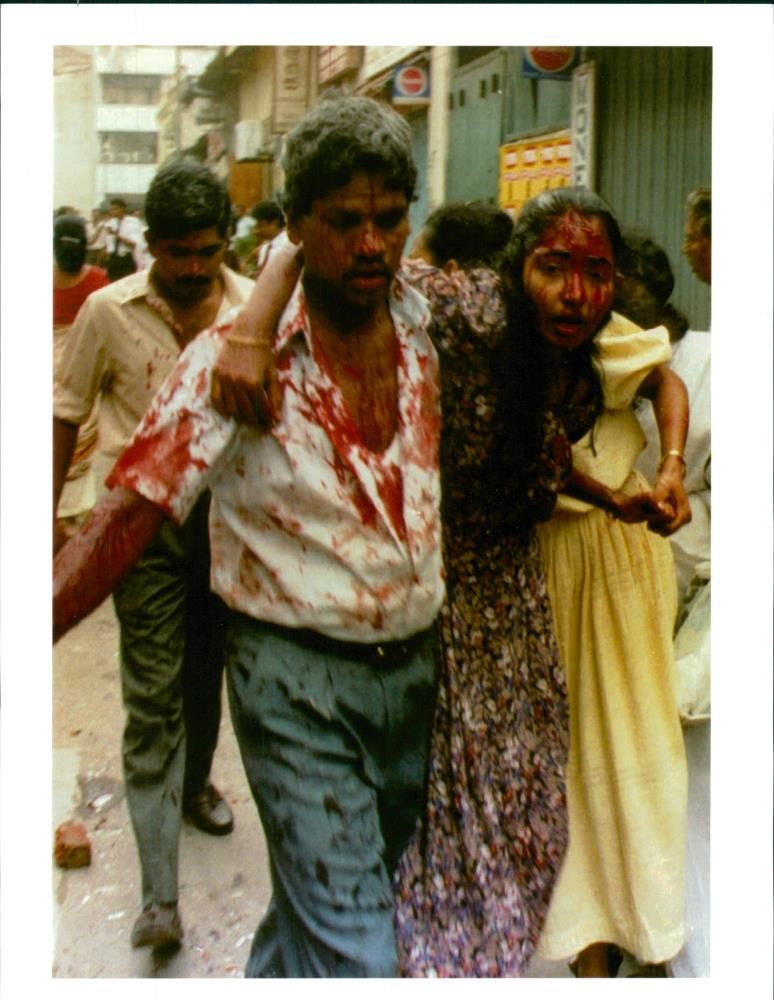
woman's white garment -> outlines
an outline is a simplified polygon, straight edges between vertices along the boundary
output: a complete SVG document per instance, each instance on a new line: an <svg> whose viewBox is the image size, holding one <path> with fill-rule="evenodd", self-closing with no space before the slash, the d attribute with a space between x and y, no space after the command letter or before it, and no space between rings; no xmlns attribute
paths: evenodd
<svg viewBox="0 0 774 1000"><path fill-rule="evenodd" d="M693 514L693 520L671 538L678 574L678 600L682 611L692 580L697 576L709 577L711 532L710 469L711 447L710 420L710 336L708 332L690 331L674 345L671 367L685 382L690 399L690 427L685 452L687 470L685 482ZM689 777L686 871L686 943L669 965L673 977L705 977L710 975L710 721L706 720L683 726ZM703 608L706 632L703 637L695 634L698 613L694 613L676 638L676 655L709 656L709 601L710 579L697 597ZM637 411L649 443L638 462L638 467L652 483L660 453L660 446L651 407ZM686 662L678 660L678 672L688 675Z"/></svg>

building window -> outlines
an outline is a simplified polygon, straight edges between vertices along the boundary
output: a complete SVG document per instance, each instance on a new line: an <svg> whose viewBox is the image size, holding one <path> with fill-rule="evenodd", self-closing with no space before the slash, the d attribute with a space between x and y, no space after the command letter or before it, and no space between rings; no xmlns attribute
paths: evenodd
<svg viewBox="0 0 774 1000"><path fill-rule="evenodd" d="M479 85L480 97L482 99L486 98L487 92L487 82L485 78L480 80L480 87Z"/></svg>
<svg viewBox="0 0 774 1000"><path fill-rule="evenodd" d="M127 164L155 164L158 159L158 135L154 132L101 132L99 137L100 143L100 162L106 164L114 163Z"/></svg>
<svg viewBox="0 0 774 1000"><path fill-rule="evenodd" d="M500 87L499 74L496 73L492 75L491 84L491 91L494 95L500 93Z"/></svg>
<svg viewBox="0 0 774 1000"><path fill-rule="evenodd" d="M465 89L460 89L458 97L458 106L461 108L465 106Z"/></svg>
<svg viewBox="0 0 774 1000"><path fill-rule="evenodd" d="M101 74L101 104L112 104L148 106L154 106L158 104L160 96L161 76L157 75L123 74Z"/></svg>

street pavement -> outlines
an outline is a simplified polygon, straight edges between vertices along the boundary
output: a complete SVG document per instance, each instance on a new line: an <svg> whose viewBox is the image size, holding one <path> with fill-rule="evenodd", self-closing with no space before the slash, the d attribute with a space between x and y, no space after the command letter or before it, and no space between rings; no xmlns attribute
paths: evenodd
<svg viewBox="0 0 774 1000"><path fill-rule="evenodd" d="M211 837L188 825L183 826L180 849L180 909L185 931L183 947L172 957L157 960L149 949L132 949L128 938L140 907L138 863L123 791L120 748L124 716L120 696L117 626L110 600L56 644L53 655L53 836L58 823L74 818L87 826L93 856L89 867L62 870L52 860L54 941L53 979L82 978L242 978L253 932L269 903L270 883L264 837L242 768L225 697L222 728L212 776L235 814L235 830L227 837ZM529 978L573 978L565 963L537 962Z"/></svg>
<svg viewBox="0 0 774 1000"><path fill-rule="evenodd" d="M120 695L117 628L111 600L107 602L60 641L54 649L53 728L53 834L58 823L72 818L85 824L92 844L91 866L63 871L52 862L55 947L51 974L55 977L156 977L165 978L242 977L253 932L269 901L270 886L263 834L244 774L224 699L223 725L211 776L235 813L235 831L226 837L211 837L184 823L179 858L180 887L179 906L185 932L183 948L171 959L156 961L150 949L132 949L128 939L140 908L139 866L123 790L120 749L124 715Z"/></svg>

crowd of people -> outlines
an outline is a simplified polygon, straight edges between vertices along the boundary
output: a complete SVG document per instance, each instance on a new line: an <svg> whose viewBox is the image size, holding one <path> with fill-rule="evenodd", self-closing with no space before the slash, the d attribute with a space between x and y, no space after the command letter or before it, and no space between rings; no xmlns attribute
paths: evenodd
<svg viewBox="0 0 774 1000"><path fill-rule="evenodd" d="M677 669L709 593L708 334L695 334L668 300L674 283L666 254L650 240L622 232L610 207L588 189L559 187L529 201L516 218L485 204L446 205L433 212L408 249L408 209L417 185L410 130L399 114L369 98L322 99L287 136L283 204L261 202L236 228L226 192L204 165L181 160L159 170L144 208L150 266L118 278L85 261L90 242L84 222L65 212L55 224L55 308L62 313L54 394L55 641L112 593L120 625L125 781L141 868L141 909L131 938L134 947L175 948L184 940L177 884L177 840L183 815L211 834L230 833L234 819L208 777L220 721L220 690L225 672L232 722L269 851L273 899L252 940L247 977L524 976L534 956L566 960L578 977L610 977L628 954L650 975L708 975L708 707L690 712L679 702ZM103 493L85 522L60 506L90 421L95 488ZM701 190L690 201L685 251L701 280L709 281L710 192ZM108 257L130 257L141 243L117 206ZM76 240L79 252L62 257L62 241ZM236 258L255 282L223 263Z"/></svg>

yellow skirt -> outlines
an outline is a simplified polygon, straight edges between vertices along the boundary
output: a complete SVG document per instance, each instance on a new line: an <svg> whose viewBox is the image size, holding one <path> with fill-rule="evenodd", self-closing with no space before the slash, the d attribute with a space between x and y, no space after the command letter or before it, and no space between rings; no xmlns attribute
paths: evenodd
<svg viewBox="0 0 774 1000"><path fill-rule="evenodd" d="M557 512L539 531L561 657L567 670L571 742L568 769L569 848L554 894L538 953L551 960L569 958L596 941L614 943L642 962L664 962L678 953L684 938L684 882L687 776L683 739L676 705L672 636L676 605L675 571L669 542L639 524L623 525L596 509L584 514Z"/></svg>

